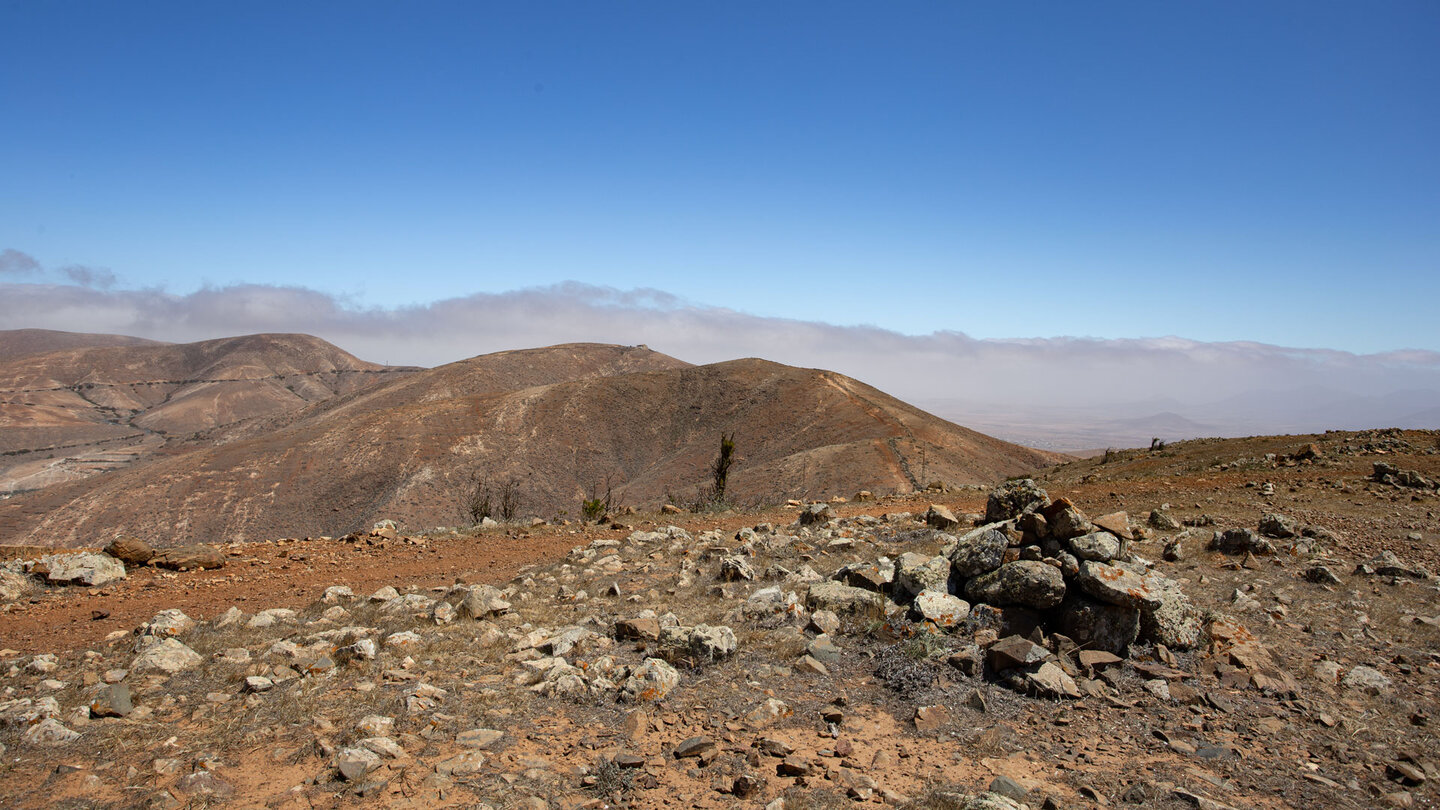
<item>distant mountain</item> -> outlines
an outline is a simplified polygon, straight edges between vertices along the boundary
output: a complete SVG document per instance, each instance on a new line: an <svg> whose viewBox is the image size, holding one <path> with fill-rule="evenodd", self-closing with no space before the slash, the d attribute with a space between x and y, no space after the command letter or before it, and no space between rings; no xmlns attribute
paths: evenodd
<svg viewBox="0 0 1440 810"><path fill-rule="evenodd" d="M164 345L160 342L141 338L118 335L81 333L40 329L20 329L16 330L0 330L0 362L24 356L70 349L127 346Z"/></svg>
<svg viewBox="0 0 1440 810"><path fill-rule="evenodd" d="M414 529L460 523L463 501L478 480L498 489L513 481L523 514L577 514L583 498L599 493L607 481L626 503L656 507L670 493L685 501L705 483L722 434L734 434L738 456L730 476L729 496L739 502L852 493L856 490L909 491L935 478L954 483L986 483L1053 463L1060 457L1011 444L951 424L843 375L750 359L695 367L645 348L581 344L488 355L430 370L314 405L255 435L72 484L63 484L0 502L0 533L16 542L71 545L103 542L119 532L138 533L161 545L193 540L253 540L284 536L342 534L388 517Z"/></svg>
<svg viewBox="0 0 1440 810"><path fill-rule="evenodd" d="M163 446L171 448L216 427L300 409L311 403L368 387L380 379L412 372L365 362L320 339L306 335L269 334L229 338L185 344L139 343L80 347L24 354L0 362L0 454L0 492L31 489L135 462ZM62 336L49 342L80 342L92 336L44 333ZM39 345L47 341L27 338L14 344Z"/></svg>

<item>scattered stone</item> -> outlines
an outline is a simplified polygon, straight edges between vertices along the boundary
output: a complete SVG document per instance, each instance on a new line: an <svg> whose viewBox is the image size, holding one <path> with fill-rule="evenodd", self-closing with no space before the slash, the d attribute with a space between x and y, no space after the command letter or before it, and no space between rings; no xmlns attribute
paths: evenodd
<svg viewBox="0 0 1440 810"><path fill-rule="evenodd" d="M838 663L841 651L839 647L835 645L829 635L821 635L810 641L806 648L807 656L826 664Z"/></svg>
<svg viewBox="0 0 1440 810"><path fill-rule="evenodd" d="M949 722L951 718L948 708L943 705L930 705L917 707L913 719L917 731L924 732L932 732L938 730Z"/></svg>
<svg viewBox="0 0 1440 810"><path fill-rule="evenodd" d="M505 736L503 731L492 729L478 728L465 731L457 735L456 744L469 748L484 749L489 748L499 742Z"/></svg>
<svg viewBox="0 0 1440 810"><path fill-rule="evenodd" d="M659 620L652 616L618 620L615 624L613 632L614 637L619 640L659 640L661 628Z"/></svg>
<svg viewBox="0 0 1440 810"><path fill-rule="evenodd" d="M261 676L247 676L244 681L242 689L245 693L254 694L267 692L275 687L275 683L269 678Z"/></svg>
<svg viewBox="0 0 1440 810"><path fill-rule="evenodd" d="M46 717L31 726L20 736L23 741L31 744L51 747L65 745L78 740L81 734L68 728L53 718Z"/></svg>
<svg viewBox="0 0 1440 810"><path fill-rule="evenodd" d="M752 566L742 557L728 557L721 560L719 578L724 581L753 581L756 575Z"/></svg>
<svg viewBox="0 0 1440 810"><path fill-rule="evenodd" d="M1342 677L1340 682L1342 686L1360 691L1373 696L1388 692L1393 687L1393 681L1372 667L1363 665L1354 667Z"/></svg>
<svg viewBox="0 0 1440 810"><path fill-rule="evenodd" d="M798 659L795 664L796 670L803 673L825 676L829 676L829 670L824 663L809 654L805 654Z"/></svg>
<svg viewBox="0 0 1440 810"><path fill-rule="evenodd" d="M1387 549L1355 568L1355 574L1374 575L1399 578L1430 579L1430 573L1422 567L1406 565L1392 552Z"/></svg>
<svg viewBox="0 0 1440 810"><path fill-rule="evenodd" d="M1326 585L1338 585L1342 582L1338 576L1329 568L1319 563L1309 566L1301 575L1307 581L1312 583Z"/></svg>
<svg viewBox="0 0 1440 810"><path fill-rule="evenodd" d="M505 600L502 593L491 585L481 585L472 588L461 602L458 608L461 617L472 620L478 620L505 614L511 609L511 603Z"/></svg>
<svg viewBox="0 0 1440 810"><path fill-rule="evenodd" d="M362 778L372 770L380 766L382 760L378 754L365 748L357 748L353 747L343 749L335 756L334 765L343 779L353 782Z"/></svg>
<svg viewBox="0 0 1440 810"><path fill-rule="evenodd" d="M710 737L701 735L688 738L677 745L672 753L676 759L690 758L698 758L715 750L715 743Z"/></svg>
<svg viewBox="0 0 1440 810"><path fill-rule="evenodd" d="M841 625L838 617L834 612L827 610L819 610L812 614L806 629L812 632L822 635L832 635L839 631Z"/></svg>
<svg viewBox="0 0 1440 810"><path fill-rule="evenodd" d="M293 623L297 620L297 611L286 608L272 608L258 612L246 622L246 627L253 629L260 629L272 627L278 624Z"/></svg>

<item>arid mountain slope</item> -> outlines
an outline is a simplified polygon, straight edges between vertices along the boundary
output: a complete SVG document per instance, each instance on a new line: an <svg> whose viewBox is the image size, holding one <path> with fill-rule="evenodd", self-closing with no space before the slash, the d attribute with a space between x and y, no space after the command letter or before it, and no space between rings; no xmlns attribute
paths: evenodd
<svg viewBox="0 0 1440 810"><path fill-rule="evenodd" d="M183 344L124 345L65 349L16 357L0 363L0 453L7 453L0 469L0 492L30 489L88 474L109 464L133 463L161 446L185 441L197 432L227 424L300 409L307 404L364 388L390 375L411 372L364 362L320 339L304 335L253 335Z"/></svg>
<svg viewBox="0 0 1440 810"><path fill-rule="evenodd" d="M684 501L705 482L722 433L734 433L739 457L730 475L730 499L740 501L873 491L909 491L929 479L978 484L1044 466L1058 457L1003 442L938 419L844 375L748 359L692 368L643 348L570 346L484 357L424 372L380 388L318 406L287 427L95 480L90 487L66 485L0 503L0 532L13 542L66 545L100 544L121 531L142 534L160 546L191 540L254 540L297 535L339 535L388 517L415 528L461 522L462 503L477 478L498 487L513 480L525 514L575 516L584 497L597 493L607 479L629 504L656 505L670 490ZM577 353L590 368L624 369L666 366L499 392L484 390L546 370L574 375Z"/></svg>
<svg viewBox="0 0 1440 810"><path fill-rule="evenodd" d="M161 346L163 342L121 335L84 333L39 329L19 329L15 330L0 330L0 362L12 360L18 357L72 349L129 346Z"/></svg>

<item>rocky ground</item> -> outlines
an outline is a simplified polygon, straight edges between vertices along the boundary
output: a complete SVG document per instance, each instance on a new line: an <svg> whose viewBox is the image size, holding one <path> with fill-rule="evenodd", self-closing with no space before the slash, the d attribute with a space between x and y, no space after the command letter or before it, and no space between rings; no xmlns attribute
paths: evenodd
<svg viewBox="0 0 1440 810"><path fill-rule="evenodd" d="M1164 807L1261 808L1436 806L1440 618L1435 509L1440 462L1436 433L1375 432L1194 442L1097 458L1049 470L1034 483L727 514L630 515L607 527L508 527L408 539L397 532L219 548L218 569L171 551L165 569L131 564L124 579L86 585L73 560L15 561L0 581L9 599L0 620L0 798L13 807L660 806Z"/></svg>

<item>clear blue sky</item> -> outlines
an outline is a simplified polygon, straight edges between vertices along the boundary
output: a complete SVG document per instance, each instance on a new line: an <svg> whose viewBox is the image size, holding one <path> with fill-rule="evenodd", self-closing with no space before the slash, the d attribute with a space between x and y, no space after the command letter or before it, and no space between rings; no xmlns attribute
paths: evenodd
<svg viewBox="0 0 1440 810"><path fill-rule="evenodd" d="M1440 347L1440 2L1046 3L760 3L40 2L0 0L0 243L54 268L73 263L111 268L123 287L162 286L177 292L241 282L302 285L385 307L574 280L621 288L656 287L697 303L840 324L870 323L914 335L953 328L980 337L1167 335L1349 350Z"/></svg>

